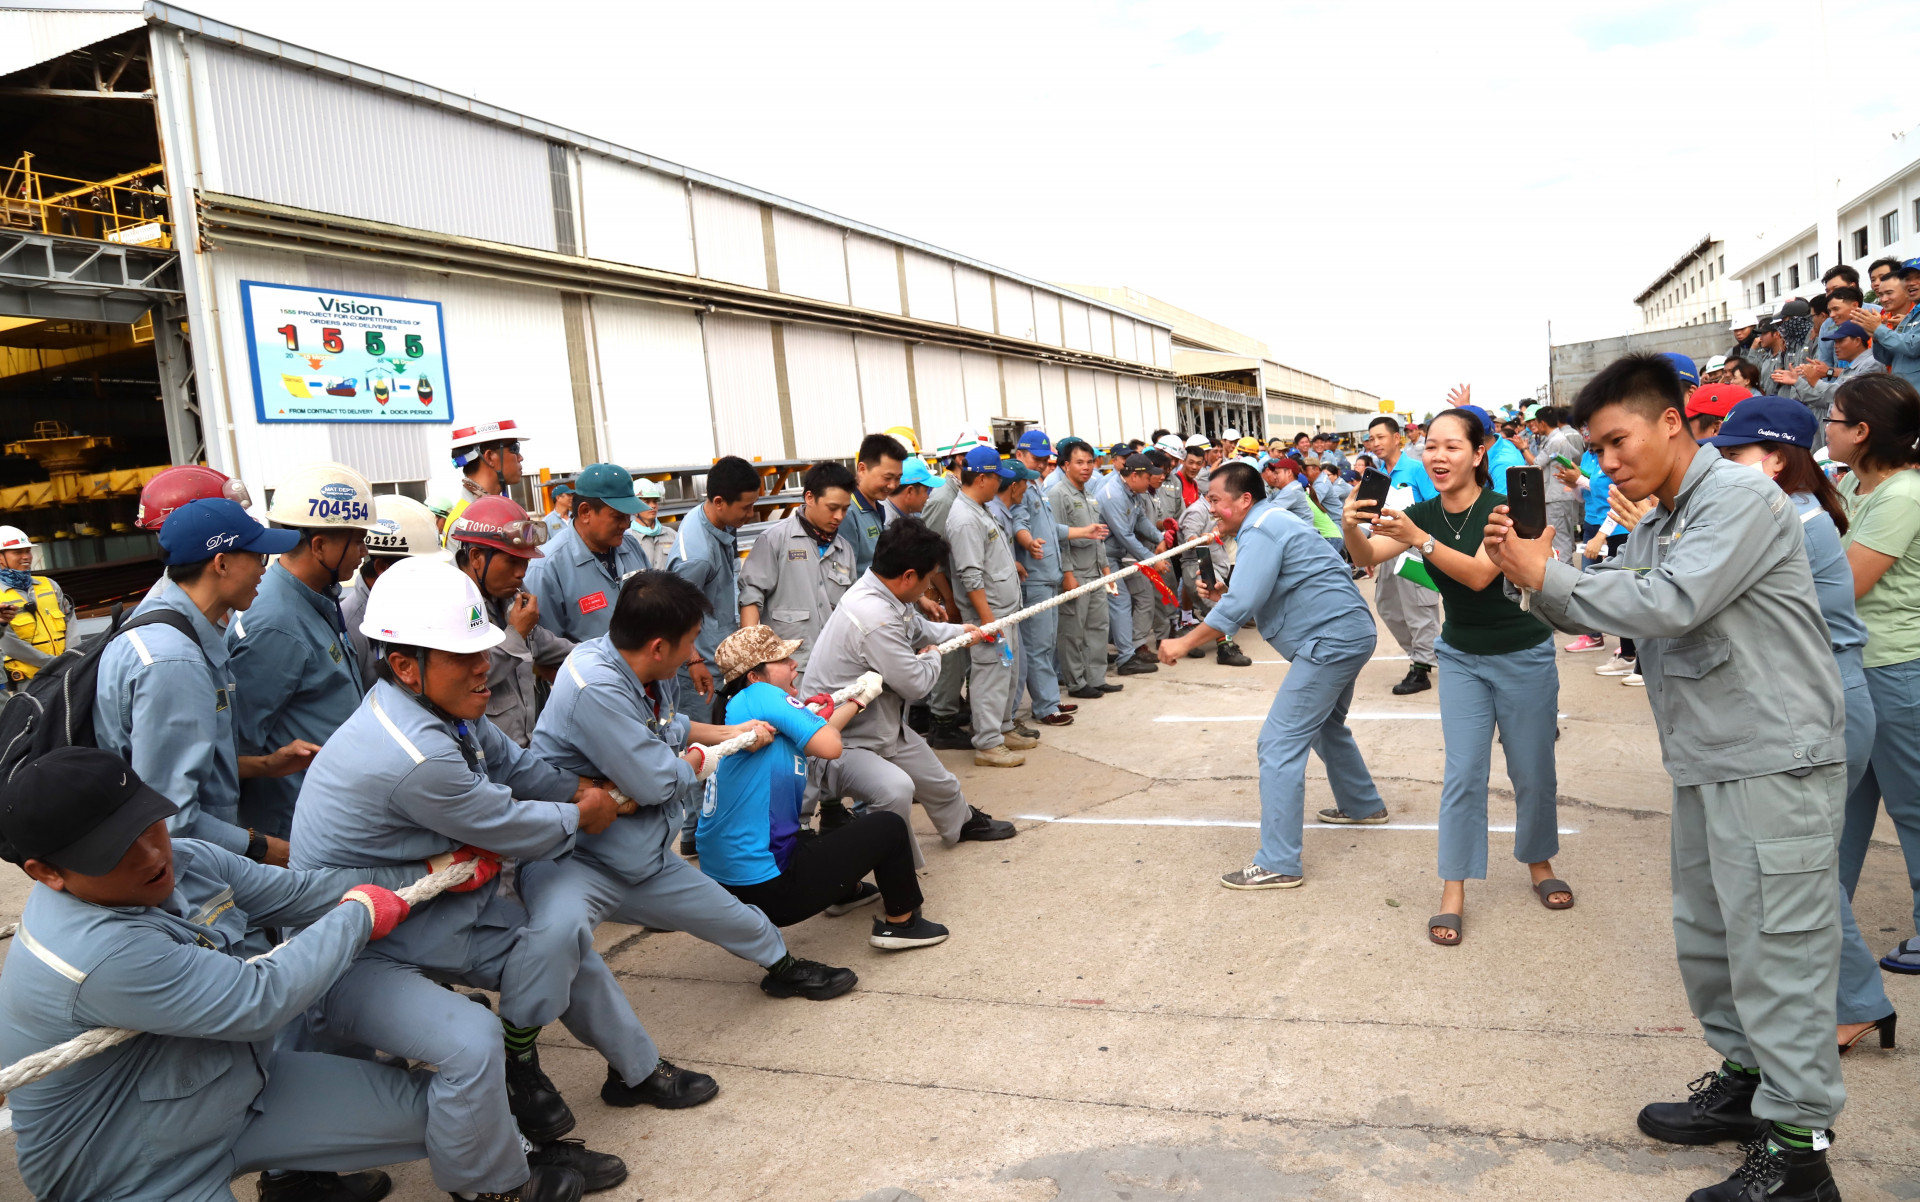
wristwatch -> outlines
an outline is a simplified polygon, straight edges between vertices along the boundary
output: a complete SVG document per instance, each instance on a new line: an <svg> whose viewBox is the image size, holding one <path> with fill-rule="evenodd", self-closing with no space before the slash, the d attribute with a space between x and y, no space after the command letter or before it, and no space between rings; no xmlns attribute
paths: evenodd
<svg viewBox="0 0 1920 1202"><path fill-rule="evenodd" d="M1423 556L1429 556L1433 554L1435 547L1435 543L1433 538L1429 536L1422 545L1420 549Z"/></svg>
<svg viewBox="0 0 1920 1202"><path fill-rule="evenodd" d="M268 838L250 827L248 832L248 845L244 854L249 859L257 863L264 863L268 853L269 847Z"/></svg>

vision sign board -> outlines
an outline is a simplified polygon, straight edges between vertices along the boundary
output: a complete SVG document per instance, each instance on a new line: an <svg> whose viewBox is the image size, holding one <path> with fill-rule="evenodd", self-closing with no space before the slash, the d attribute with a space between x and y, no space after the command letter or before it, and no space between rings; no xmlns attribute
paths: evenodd
<svg viewBox="0 0 1920 1202"><path fill-rule="evenodd" d="M451 422L453 413L441 307L437 302L241 280L241 293L258 419L264 422Z"/></svg>

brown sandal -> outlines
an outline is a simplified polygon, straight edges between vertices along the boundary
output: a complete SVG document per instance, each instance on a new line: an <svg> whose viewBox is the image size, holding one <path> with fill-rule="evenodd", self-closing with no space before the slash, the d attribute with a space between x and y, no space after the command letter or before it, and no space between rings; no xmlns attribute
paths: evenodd
<svg viewBox="0 0 1920 1202"><path fill-rule="evenodd" d="M1428 937L1434 944L1445 947L1458 946L1462 939L1462 916L1458 914L1448 913L1433 916L1428 922ZM1449 939L1439 937L1434 934L1434 927L1453 931L1453 937Z"/></svg>
<svg viewBox="0 0 1920 1202"><path fill-rule="evenodd" d="M1563 881L1556 878L1547 878L1535 883L1532 887L1545 907L1551 910L1563 910L1571 908L1574 904L1574 894L1570 887ZM1567 893L1568 900L1563 903L1556 903L1549 900L1554 893Z"/></svg>

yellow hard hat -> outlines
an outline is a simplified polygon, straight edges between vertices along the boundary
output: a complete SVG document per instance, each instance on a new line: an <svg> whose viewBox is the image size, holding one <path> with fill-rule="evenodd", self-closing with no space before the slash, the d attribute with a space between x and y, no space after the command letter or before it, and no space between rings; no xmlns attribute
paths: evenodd
<svg viewBox="0 0 1920 1202"><path fill-rule="evenodd" d="M913 453L917 454L920 449L915 431L911 427L901 426L895 426L885 430L884 433L900 441Z"/></svg>

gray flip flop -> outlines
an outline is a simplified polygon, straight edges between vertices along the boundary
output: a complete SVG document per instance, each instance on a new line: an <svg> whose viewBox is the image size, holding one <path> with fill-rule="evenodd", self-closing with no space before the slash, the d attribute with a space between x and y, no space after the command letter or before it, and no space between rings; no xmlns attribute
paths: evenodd
<svg viewBox="0 0 1920 1202"><path fill-rule="evenodd" d="M1463 937L1462 926L1462 915L1448 913L1433 916L1428 922L1428 934L1430 941L1439 946L1448 947L1458 946ZM1432 933L1435 927L1450 930L1454 933L1454 939L1448 940L1437 937Z"/></svg>
<svg viewBox="0 0 1920 1202"><path fill-rule="evenodd" d="M1543 905L1550 910L1562 910L1572 908L1574 895L1569 885L1556 878L1548 878L1535 884L1533 888ZM1564 892L1569 896L1566 902L1557 904L1549 900L1553 893Z"/></svg>

